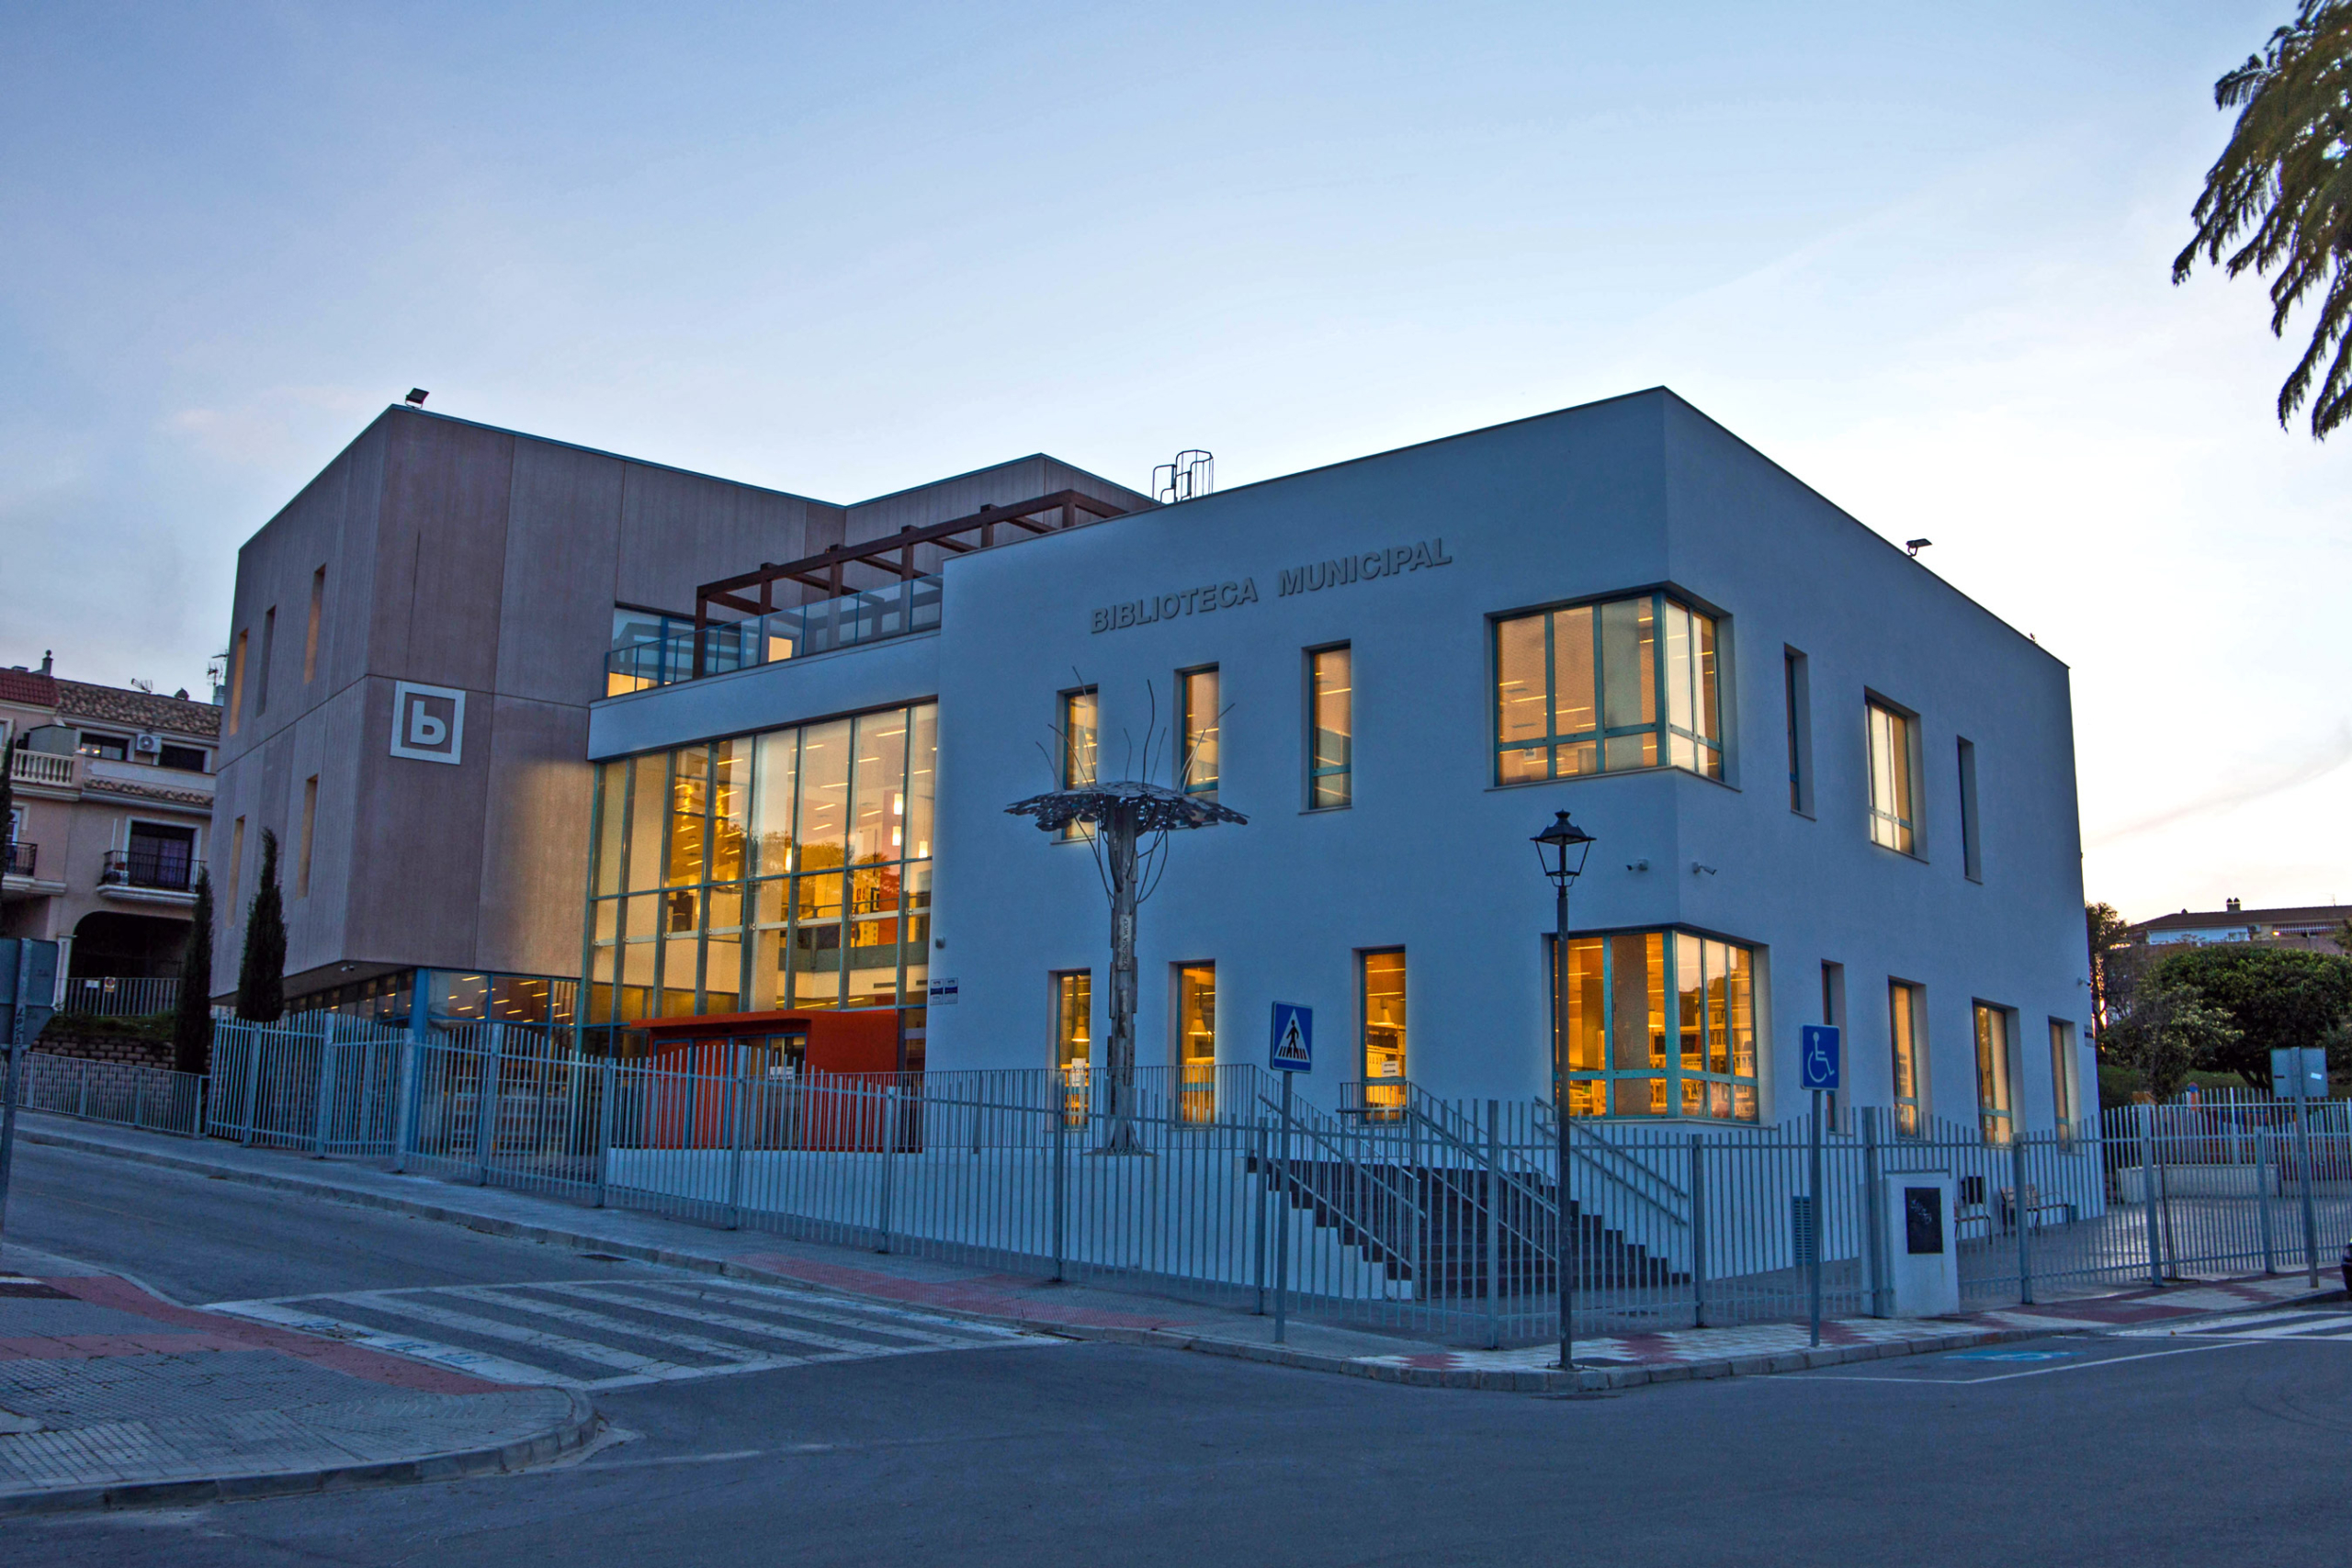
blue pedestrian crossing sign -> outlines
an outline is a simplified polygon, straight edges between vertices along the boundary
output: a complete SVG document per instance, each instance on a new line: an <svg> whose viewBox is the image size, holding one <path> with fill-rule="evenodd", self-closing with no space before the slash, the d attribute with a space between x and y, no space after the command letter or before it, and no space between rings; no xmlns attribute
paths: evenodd
<svg viewBox="0 0 2352 1568"><path fill-rule="evenodd" d="M1805 1089L1836 1091L1840 1086L1840 1030L1835 1025L1804 1025L1801 1032L1801 1087Z"/></svg>
<svg viewBox="0 0 2352 1568"><path fill-rule="evenodd" d="M1312 1071L1312 1010L1305 1006L1277 1002L1272 1005L1270 1064L1272 1069L1292 1072Z"/></svg>

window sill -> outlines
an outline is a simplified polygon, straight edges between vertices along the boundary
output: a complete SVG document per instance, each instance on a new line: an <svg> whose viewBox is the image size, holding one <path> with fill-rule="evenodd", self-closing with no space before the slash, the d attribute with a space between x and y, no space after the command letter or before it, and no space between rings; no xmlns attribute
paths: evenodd
<svg viewBox="0 0 2352 1568"><path fill-rule="evenodd" d="M1899 850L1878 842L1874 840L1869 840L1869 844L1871 849L1922 866L1931 863L1926 856L1914 852Z"/></svg>
<svg viewBox="0 0 2352 1568"><path fill-rule="evenodd" d="M1352 801L1341 805L1302 807L1298 814L1302 816L1330 815L1346 812L1352 808Z"/></svg>
<svg viewBox="0 0 2352 1568"><path fill-rule="evenodd" d="M1489 793L1524 790L1561 784L1580 784L1597 781L1668 775L1684 777L1737 793L1744 793L1736 784L1668 764L1546 778L1491 783L1485 789Z"/></svg>

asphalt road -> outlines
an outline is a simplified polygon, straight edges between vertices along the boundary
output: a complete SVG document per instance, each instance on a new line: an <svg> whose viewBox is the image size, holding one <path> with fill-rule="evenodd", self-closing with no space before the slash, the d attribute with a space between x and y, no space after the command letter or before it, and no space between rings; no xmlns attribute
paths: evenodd
<svg viewBox="0 0 2352 1568"><path fill-rule="evenodd" d="M752 1563L1159 1563L2031 1564L2335 1563L2343 1561L2352 1458L2352 1341L2075 1338L1786 1375L1569 1399L1414 1390L1209 1358L1097 1345L934 1353L597 1393L599 1409L629 1437L572 1464L521 1476L186 1510L11 1521L0 1532L9 1564L499 1564L560 1558L571 1568ZM579 1260L544 1247L40 1147L22 1149L9 1238L128 1272L184 1301L577 1277Z"/></svg>

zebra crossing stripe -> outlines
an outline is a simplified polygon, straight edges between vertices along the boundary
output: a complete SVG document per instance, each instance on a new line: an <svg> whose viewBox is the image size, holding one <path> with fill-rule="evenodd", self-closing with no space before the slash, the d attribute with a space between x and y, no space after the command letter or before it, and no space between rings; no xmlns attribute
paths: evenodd
<svg viewBox="0 0 2352 1568"><path fill-rule="evenodd" d="M675 1362L639 1355L616 1347L514 1325L494 1317L446 1309L414 1298L387 1292L380 1295L347 1295L339 1299L390 1314L463 1332L558 1353L576 1360L614 1368L616 1371L657 1379L670 1372L692 1370Z"/></svg>
<svg viewBox="0 0 2352 1568"><path fill-rule="evenodd" d="M813 1331L712 1310L710 1297L702 1296L688 1306L662 1296L649 1299L625 1286L563 1284L533 1288L764 1336L831 1348L888 1354L909 1347L833 1338ZM796 1318L913 1341L918 1348L967 1348L988 1343L1027 1339L1018 1331L975 1324L966 1335L943 1334L918 1327L903 1319L865 1317L803 1307L798 1297L756 1297L740 1301L742 1306L785 1314Z"/></svg>
<svg viewBox="0 0 2352 1568"><path fill-rule="evenodd" d="M2352 1314L2337 1312L2295 1314L2255 1313L2161 1326L2147 1326L2125 1331L2134 1337L2203 1337L2264 1339L2333 1338L2352 1336Z"/></svg>
<svg viewBox="0 0 2352 1568"><path fill-rule="evenodd" d="M588 1385L582 1380L477 1350L388 1332L308 1310L268 1302L216 1303L209 1310L283 1326L311 1335L432 1364L496 1382L581 1388Z"/></svg>
<svg viewBox="0 0 2352 1568"><path fill-rule="evenodd" d="M535 1298L516 1299L493 1287L462 1288L443 1292L460 1300L500 1305L580 1327L655 1341L726 1362L775 1361L795 1365L806 1358L795 1354L768 1352L707 1338L690 1332L649 1325ZM790 1342L792 1336L770 1329L767 1337ZM867 1348L832 1342L823 1348Z"/></svg>

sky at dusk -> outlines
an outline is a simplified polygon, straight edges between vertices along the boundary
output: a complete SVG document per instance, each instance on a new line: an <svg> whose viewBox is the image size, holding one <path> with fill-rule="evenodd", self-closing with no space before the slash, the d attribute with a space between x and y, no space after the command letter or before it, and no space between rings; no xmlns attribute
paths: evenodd
<svg viewBox="0 0 2352 1568"><path fill-rule="evenodd" d="M2272 400L2309 327L2274 342L2256 279L2168 281L2201 175L2227 136L2210 85L2290 14L2288 2L1637 6L1453 5L667 6L12 5L0 22L0 666L55 654L62 675L195 689L225 639L235 547L412 384L441 412L841 502L1040 450L1137 486L1179 447L1212 448L1226 486L1664 383L1890 539L1933 538L1924 561L2072 666L2087 891L2129 913L2352 898L2352 659L2345 651L2352 433L2324 447L2277 424Z"/></svg>

